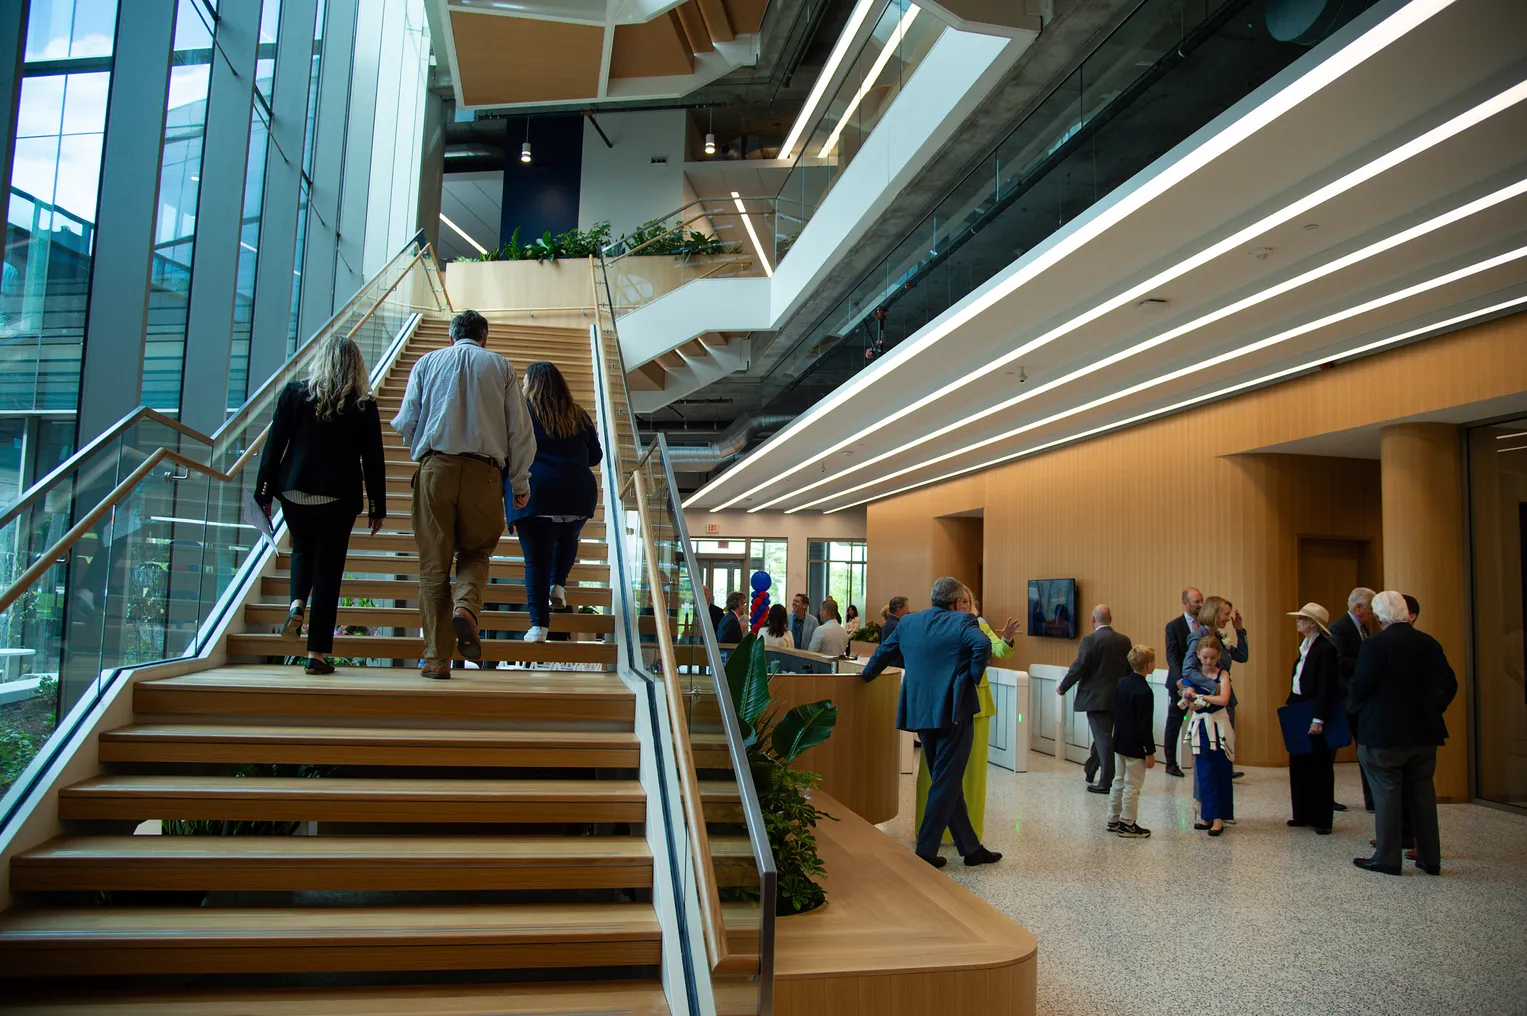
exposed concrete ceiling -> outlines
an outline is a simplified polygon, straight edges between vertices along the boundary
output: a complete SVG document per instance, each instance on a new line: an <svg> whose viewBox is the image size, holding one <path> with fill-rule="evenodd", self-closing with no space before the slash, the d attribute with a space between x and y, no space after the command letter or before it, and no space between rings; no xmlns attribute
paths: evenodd
<svg viewBox="0 0 1527 1016"><path fill-rule="evenodd" d="M1405 4L1382 3L1033 249L704 489L693 505L834 509L1097 431L1288 370L1370 352L1372 342L1422 340L1460 316L1527 298L1527 101L1526 6L1514 0L1459 0L1333 78L1307 77L1351 43ZM843 447L822 435L853 435Z"/></svg>

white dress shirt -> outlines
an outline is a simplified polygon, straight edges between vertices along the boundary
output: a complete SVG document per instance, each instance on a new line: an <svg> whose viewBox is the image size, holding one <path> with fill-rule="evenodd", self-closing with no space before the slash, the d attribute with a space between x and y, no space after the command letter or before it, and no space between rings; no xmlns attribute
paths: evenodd
<svg viewBox="0 0 1527 1016"><path fill-rule="evenodd" d="M472 341L461 340L446 348L432 351L421 358L412 369L400 411L390 424L409 446L411 457L418 463L429 453L482 456L505 468L516 496L529 493L529 471L537 450L532 422L514 369L507 359Z"/></svg>
<svg viewBox="0 0 1527 1016"><path fill-rule="evenodd" d="M1304 696L1302 689L1302 672L1313 641L1313 637L1307 637L1300 643L1299 654L1299 660L1294 670L1292 681L1292 693Z"/></svg>
<svg viewBox="0 0 1527 1016"><path fill-rule="evenodd" d="M836 620L829 620L819 625L812 637L809 651L832 657L842 656L848 651L850 636L846 629Z"/></svg>

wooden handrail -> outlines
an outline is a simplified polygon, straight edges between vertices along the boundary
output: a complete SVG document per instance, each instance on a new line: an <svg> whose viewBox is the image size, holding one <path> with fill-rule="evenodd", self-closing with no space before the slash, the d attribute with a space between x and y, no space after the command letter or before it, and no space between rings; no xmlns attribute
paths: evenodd
<svg viewBox="0 0 1527 1016"><path fill-rule="evenodd" d="M703 930L712 970L720 968L729 958L725 927L709 844L708 834L688 730L688 720L679 683L679 674L661 578L654 554L655 545L647 509L646 489L639 473L633 472L638 513L646 550L645 557L664 675L663 681L673 735L683 806L690 828L689 838L697 888L701 895L700 906L704 919ZM737 778L751 778L749 773L741 773Z"/></svg>
<svg viewBox="0 0 1527 1016"><path fill-rule="evenodd" d="M377 311L385 300L398 286L412 269L425 255L430 248L426 245L419 251L393 282L375 301L372 306L366 313L346 334L346 338L353 338Z"/></svg>

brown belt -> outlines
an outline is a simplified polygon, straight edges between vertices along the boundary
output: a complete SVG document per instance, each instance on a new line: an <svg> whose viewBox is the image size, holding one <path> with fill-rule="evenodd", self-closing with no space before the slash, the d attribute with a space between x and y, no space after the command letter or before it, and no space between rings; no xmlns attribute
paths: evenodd
<svg viewBox="0 0 1527 1016"><path fill-rule="evenodd" d="M421 465L430 458L438 456L464 458L487 464L498 470L502 470L500 464L494 459L488 456L471 453L442 453L431 450L425 453L420 460Z"/></svg>

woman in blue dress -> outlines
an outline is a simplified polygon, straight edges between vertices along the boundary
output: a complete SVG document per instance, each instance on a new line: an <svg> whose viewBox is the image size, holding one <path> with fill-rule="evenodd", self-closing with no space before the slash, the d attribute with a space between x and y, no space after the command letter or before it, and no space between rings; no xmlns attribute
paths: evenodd
<svg viewBox="0 0 1527 1016"><path fill-rule="evenodd" d="M1206 635L1198 640L1195 655L1198 666L1192 673L1185 670L1182 680L1184 687L1183 709L1189 716L1187 731L1195 759L1195 796L1201 804L1199 818L1194 827L1216 837L1222 834L1226 821L1234 821L1233 786L1234 733L1226 709L1231 700L1232 690L1229 672L1220 667L1222 650L1217 637Z"/></svg>

